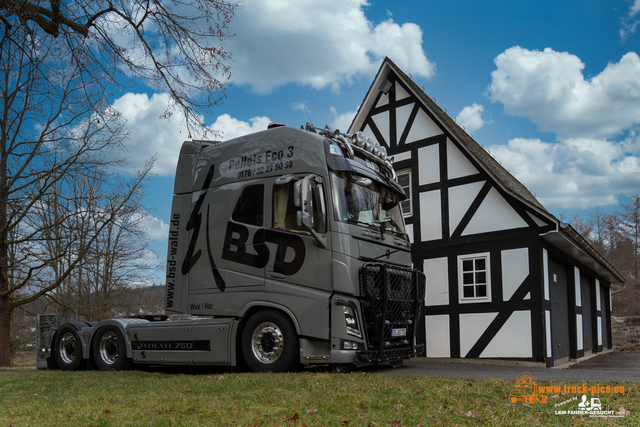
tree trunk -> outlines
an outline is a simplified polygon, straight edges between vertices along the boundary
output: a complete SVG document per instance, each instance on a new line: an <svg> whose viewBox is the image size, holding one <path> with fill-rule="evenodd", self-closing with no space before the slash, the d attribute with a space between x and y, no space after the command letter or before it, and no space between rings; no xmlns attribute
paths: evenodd
<svg viewBox="0 0 640 427"><path fill-rule="evenodd" d="M11 318L12 310L9 303L9 296L4 297L0 297L0 366L10 366L11 360Z"/></svg>

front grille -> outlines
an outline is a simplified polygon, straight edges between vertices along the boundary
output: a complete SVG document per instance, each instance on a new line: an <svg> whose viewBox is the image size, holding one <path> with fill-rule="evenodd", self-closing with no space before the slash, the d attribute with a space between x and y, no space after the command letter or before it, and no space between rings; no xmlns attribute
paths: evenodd
<svg viewBox="0 0 640 427"><path fill-rule="evenodd" d="M408 354L415 355L414 336L418 325L425 292L425 276L421 271L378 263L366 263L360 270L359 276L360 284L360 299L363 317L363 327L368 349L377 352L377 360L389 360L392 354ZM393 330L397 332L406 331L404 335L394 337Z"/></svg>

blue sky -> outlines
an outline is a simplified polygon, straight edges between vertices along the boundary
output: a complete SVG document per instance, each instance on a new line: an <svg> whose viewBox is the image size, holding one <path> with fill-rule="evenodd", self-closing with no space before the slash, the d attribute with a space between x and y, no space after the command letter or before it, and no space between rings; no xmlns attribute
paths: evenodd
<svg viewBox="0 0 640 427"><path fill-rule="evenodd" d="M279 121L298 127L308 121L303 105L316 126L328 124L346 131L384 57L388 56L453 117L539 198L551 213L586 216L594 206L611 213L640 190L640 33L636 32L640 18L640 0L554 0L430 1L298 0L244 0L230 27L236 36L224 43L233 56L231 84L224 102L203 119L213 129L223 131L225 139L264 129L269 121ZM132 165L138 165L157 152L157 175L150 181L146 202L152 210L147 225L155 256L164 259L175 162L186 133L177 117L167 120L158 118L167 104L167 95L139 85L114 96L113 105L125 114L131 134L128 153Z"/></svg>

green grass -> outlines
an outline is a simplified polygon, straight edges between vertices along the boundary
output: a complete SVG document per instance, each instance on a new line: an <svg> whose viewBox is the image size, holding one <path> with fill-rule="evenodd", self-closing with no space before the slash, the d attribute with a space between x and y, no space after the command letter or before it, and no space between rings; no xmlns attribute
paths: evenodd
<svg viewBox="0 0 640 427"><path fill-rule="evenodd" d="M640 399L636 384L607 382L599 385L625 385L625 395L600 395L603 407L618 410L621 406L630 413L624 418L590 418L583 416L556 415L554 406L571 396L551 396L546 404L509 403L508 396L515 381L477 381L415 376L388 376L368 373L334 374L319 372L307 372L286 374L226 373L206 373L184 374L138 371L118 372L96 372L25 371L0 373L0 426L246 426L367 426L470 425L505 426L590 425L640 425ZM575 402L563 406L564 409L578 409Z"/></svg>

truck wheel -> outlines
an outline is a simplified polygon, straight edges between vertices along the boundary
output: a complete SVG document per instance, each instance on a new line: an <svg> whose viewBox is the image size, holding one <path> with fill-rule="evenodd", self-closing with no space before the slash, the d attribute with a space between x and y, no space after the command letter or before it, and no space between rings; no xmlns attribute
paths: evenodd
<svg viewBox="0 0 640 427"><path fill-rule="evenodd" d="M52 353L51 356L47 357L46 359L47 365L47 369L51 370L55 370L59 369L59 367L56 360L55 353Z"/></svg>
<svg viewBox="0 0 640 427"><path fill-rule="evenodd" d="M79 333L80 325L74 322L62 325L57 332L53 347L55 360L59 368L64 371L74 371L79 369L83 361L82 348L82 341Z"/></svg>
<svg viewBox="0 0 640 427"><path fill-rule="evenodd" d="M107 325L99 329L94 335L92 343L92 352L94 361L98 369L102 371L108 371L113 370L117 371L131 368L132 364L132 360L126 357L126 343L122 334L117 326Z"/></svg>
<svg viewBox="0 0 640 427"><path fill-rule="evenodd" d="M288 317L280 312L273 310L263 310L253 315L246 324L242 336L242 350L244 358L250 369L254 371L284 372L296 369L299 363L299 342L294 326Z"/></svg>

